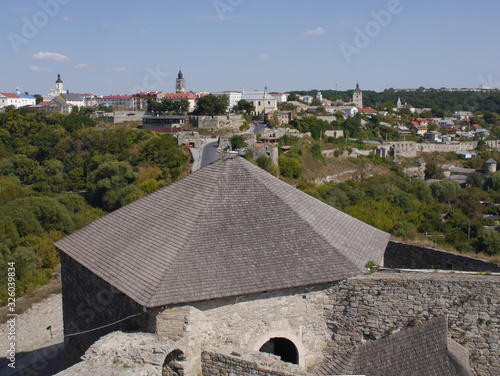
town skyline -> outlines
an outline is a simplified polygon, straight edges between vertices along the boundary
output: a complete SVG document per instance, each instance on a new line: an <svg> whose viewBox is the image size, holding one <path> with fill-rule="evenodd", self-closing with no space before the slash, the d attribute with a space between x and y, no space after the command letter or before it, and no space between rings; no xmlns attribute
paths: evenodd
<svg viewBox="0 0 500 376"><path fill-rule="evenodd" d="M186 4L178 1L164 2L152 0L141 8L129 1L120 2L120 8L111 3L99 3L98 13L90 1L84 4L66 0L30 0L7 7L0 17L2 23L0 83L2 91L14 91L17 87L32 94L46 95L53 87L59 72L69 92L91 92L97 95L130 94L140 91L175 92L175 78L180 67L186 75L186 91L262 90L266 85L270 92L285 92L293 90L353 90L357 81L363 90L383 91L388 88L476 88L482 86L496 88L500 87L500 70L494 63L500 56L493 37L499 30L494 18L500 9L500 4L492 1L481 1L472 5L464 1L453 2L453 6L427 1L394 0L350 3L319 1L313 4L302 2L291 3L235 0L197 1Z"/></svg>

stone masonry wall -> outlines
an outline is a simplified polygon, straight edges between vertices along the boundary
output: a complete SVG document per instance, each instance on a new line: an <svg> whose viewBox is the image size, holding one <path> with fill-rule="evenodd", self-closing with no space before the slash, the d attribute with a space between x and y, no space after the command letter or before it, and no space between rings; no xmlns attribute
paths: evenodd
<svg viewBox="0 0 500 376"><path fill-rule="evenodd" d="M458 273L400 273L378 272L374 274L350 279L342 282L330 290L330 305L327 309L328 313L328 325L331 331L330 351L334 356L346 353L362 341L378 339L416 323L437 316L448 315L449 332L454 340L469 349L471 364L476 374L482 376L500 375L500 275L474 275Z"/></svg>
<svg viewBox="0 0 500 376"><path fill-rule="evenodd" d="M408 269L435 269L461 271L492 272L500 273L500 265L478 259L436 249L397 242L390 241L387 247L384 257L384 266L389 268Z"/></svg>
<svg viewBox="0 0 500 376"><path fill-rule="evenodd" d="M477 141L463 142L449 144L443 143L418 143L411 141L406 142L393 142L389 144L395 149L397 156L406 157L416 157L418 152L451 152L472 150L476 148L478 143ZM487 140L486 143L489 147L498 150L500 146L500 141L496 140Z"/></svg>
<svg viewBox="0 0 500 376"><path fill-rule="evenodd" d="M225 354L206 351L202 353L202 374L208 376L223 376L227 375L236 376L245 376L249 375L262 376L300 376L305 375L305 371L289 363L280 362L276 358L274 361L266 354L260 354L268 357L268 360L256 359L248 360L242 359L240 355L232 354Z"/></svg>
<svg viewBox="0 0 500 376"><path fill-rule="evenodd" d="M195 356L202 349L225 346L244 351L258 351L263 344L275 337L286 338L294 343L299 353L299 364L307 369L317 366L327 354L327 344L331 336L326 325L325 307L329 298L325 291L332 285L328 284L316 287L295 289L258 294L251 296L213 300L195 303L191 306L172 307L157 313L156 317L151 317L149 330L167 338L178 341L186 357Z"/></svg>
<svg viewBox="0 0 500 376"><path fill-rule="evenodd" d="M60 251L61 265L65 350L66 365L70 366L80 361L80 358L93 343L103 336L117 330L141 330L145 328L144 316L140 315L113 325L109 325L129 316L143 312L142 308L132 300L65 254ZM104 327L98 330L94 329ZM85 333L75 335L81 332Z"/></svg>

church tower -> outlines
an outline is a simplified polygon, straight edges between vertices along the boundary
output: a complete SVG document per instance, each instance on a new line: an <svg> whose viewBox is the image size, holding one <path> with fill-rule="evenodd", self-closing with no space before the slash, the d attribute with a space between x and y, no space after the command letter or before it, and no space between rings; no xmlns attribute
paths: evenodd
<svg viewBox="0 0 500 376"><path fill-rule="evenodd" d="M356 88L354 91L353 96L353 101L354 105L358 108L363 108L362 92L359 87L359 83L357 83Z"/></svg>
<svg viewBox="0 0 500 376"><path fill-rule="evenodd" d="M180 68L176 82L176 93L184 93L186 92L185 81L181 70Z"/></svg>
<svg viewBox="0 0 500 376"><path fill-rule="evenodd" d="M64 92L63 87L63 82L60 74L58 74L56 84L56 92L58 96Z"/></svg>

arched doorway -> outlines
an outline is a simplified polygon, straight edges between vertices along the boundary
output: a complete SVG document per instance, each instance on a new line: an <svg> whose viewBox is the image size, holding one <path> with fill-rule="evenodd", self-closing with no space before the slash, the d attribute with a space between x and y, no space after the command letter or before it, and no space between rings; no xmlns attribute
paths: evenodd
<svg viewBox="0 0 500 376"><path fill-rule="evenodd" d="M298 351L294 343L289 340L285 338L279 337L275 337L263 344L259 350L261 352L272 354L280 357L282 361L291 363L295 364L299 364L299 356Z"/></svg>
<svg viewBox="0 0 500 376"><path fill-rule="evenodd" d="M183 362L184 358L184 354L181 350L177 349L169 353L166 358L163 365L162 370L162 376L179 376L184 375Z"/></svg>

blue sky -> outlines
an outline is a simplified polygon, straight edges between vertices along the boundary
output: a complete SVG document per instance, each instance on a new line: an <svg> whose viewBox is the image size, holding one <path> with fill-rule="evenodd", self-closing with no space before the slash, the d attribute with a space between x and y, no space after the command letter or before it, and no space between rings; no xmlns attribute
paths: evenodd
<svg viewBox="0 0 500 376"><path fill-rule="evenodd" d="M433 87L476 87L482 84L500 87L500 2L496 0L463 1L431 0L310 0L152 0L136 1L86 0L18 0L6 2L0 15L0 92L11 92L17 86L25 92L46 94L54 87L57 73L61 73L65 88L73 92L101 94L122 94L145 90L173 91L178 69L182 67L188 91L250 90L267 88L271 91L326 89L352 90L358 80L362 89L379 91L386 88Z"/></svg>

